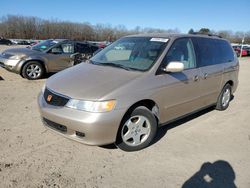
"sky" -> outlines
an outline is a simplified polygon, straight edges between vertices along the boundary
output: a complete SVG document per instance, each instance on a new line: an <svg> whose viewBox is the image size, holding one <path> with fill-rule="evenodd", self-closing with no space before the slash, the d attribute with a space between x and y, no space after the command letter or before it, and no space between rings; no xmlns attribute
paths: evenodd
<svg viewBox="0 0 250 188"><path fill-rule="evenodd" d="M112 26L124 25L126 28L131 29L135 28L136 26L157 28L164 29L177 29L181 32L185 33L189 31L190 28L197 30L204 27L217 31L222 30L241 31L245 32L250 31L250 0L165 0L73 0L44 0L40 1L34 0L1 0L0 5L0 17L8 15L14 15L33 16L46 19L56 19L62 21L81 22L88 22L91 24L109 24Z"/></svg>

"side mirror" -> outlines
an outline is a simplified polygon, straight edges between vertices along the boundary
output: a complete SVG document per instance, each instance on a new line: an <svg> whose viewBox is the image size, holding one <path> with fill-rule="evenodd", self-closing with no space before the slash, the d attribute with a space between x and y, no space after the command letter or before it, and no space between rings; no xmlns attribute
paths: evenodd
<svg viewBox="0 0 250 188"><path fill-rule="evenodd" d="M182 62L174 61L172 62L170 62L163 70L166 72L182 72L184 69L184 64Z"/></svg>

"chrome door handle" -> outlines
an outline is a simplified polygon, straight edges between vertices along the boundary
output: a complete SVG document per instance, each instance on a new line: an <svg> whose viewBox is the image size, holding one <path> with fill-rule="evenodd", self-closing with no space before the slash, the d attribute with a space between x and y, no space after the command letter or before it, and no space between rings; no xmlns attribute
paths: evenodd
<svg viewBox="0 0 250 188"><path fill-rule="evenodd" d="M204 75L204 79L207 79L208 75L206 72Z"/></svg>
<svg viewBox="0 0 250 188"><path fill-rule="evenodd" d="M194 82L195 81L198 81L199 80L199 76L197 75L193 77Z"/></svg>

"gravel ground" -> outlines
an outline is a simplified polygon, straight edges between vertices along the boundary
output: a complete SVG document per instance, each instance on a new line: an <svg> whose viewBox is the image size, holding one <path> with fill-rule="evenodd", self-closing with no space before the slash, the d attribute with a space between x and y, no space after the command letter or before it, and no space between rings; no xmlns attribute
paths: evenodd
<svg viewBox="0 0 250 188"><path fill-rule="evenodd" d="M46 130L42 125L39 115L36 98L45 80L31 81L26 80L17 75L0 68L0 76L4 79L0 81L0 187L118 187L162 187L173 188L177 187L192 188L197 184L203 187L231 187L250 188L250 182L250 101L250 86L249 82L250 58L243 58L239 60L241 65L240 74L240 83L234 99L231 103L228 110L221 112L211 109L206 110L180 121L160 129L154 144L142 151L129 153L124 152L111 146L103 147L88 146L72 141ZM0 51L4 49L4 46L0 46Z"/></svg>

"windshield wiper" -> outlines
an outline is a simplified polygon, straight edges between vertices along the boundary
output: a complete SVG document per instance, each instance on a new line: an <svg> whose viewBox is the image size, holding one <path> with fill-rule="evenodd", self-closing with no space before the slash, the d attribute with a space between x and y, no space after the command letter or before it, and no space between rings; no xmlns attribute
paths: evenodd
<svg viewBox="0 0 250 188"><path fill-rule="evenodd" d="M124 69L129 71L132 70L137 70L137 69L124 66L124 65L113 63L94 63L95 65L108 66L116 67Z"/></svg>

